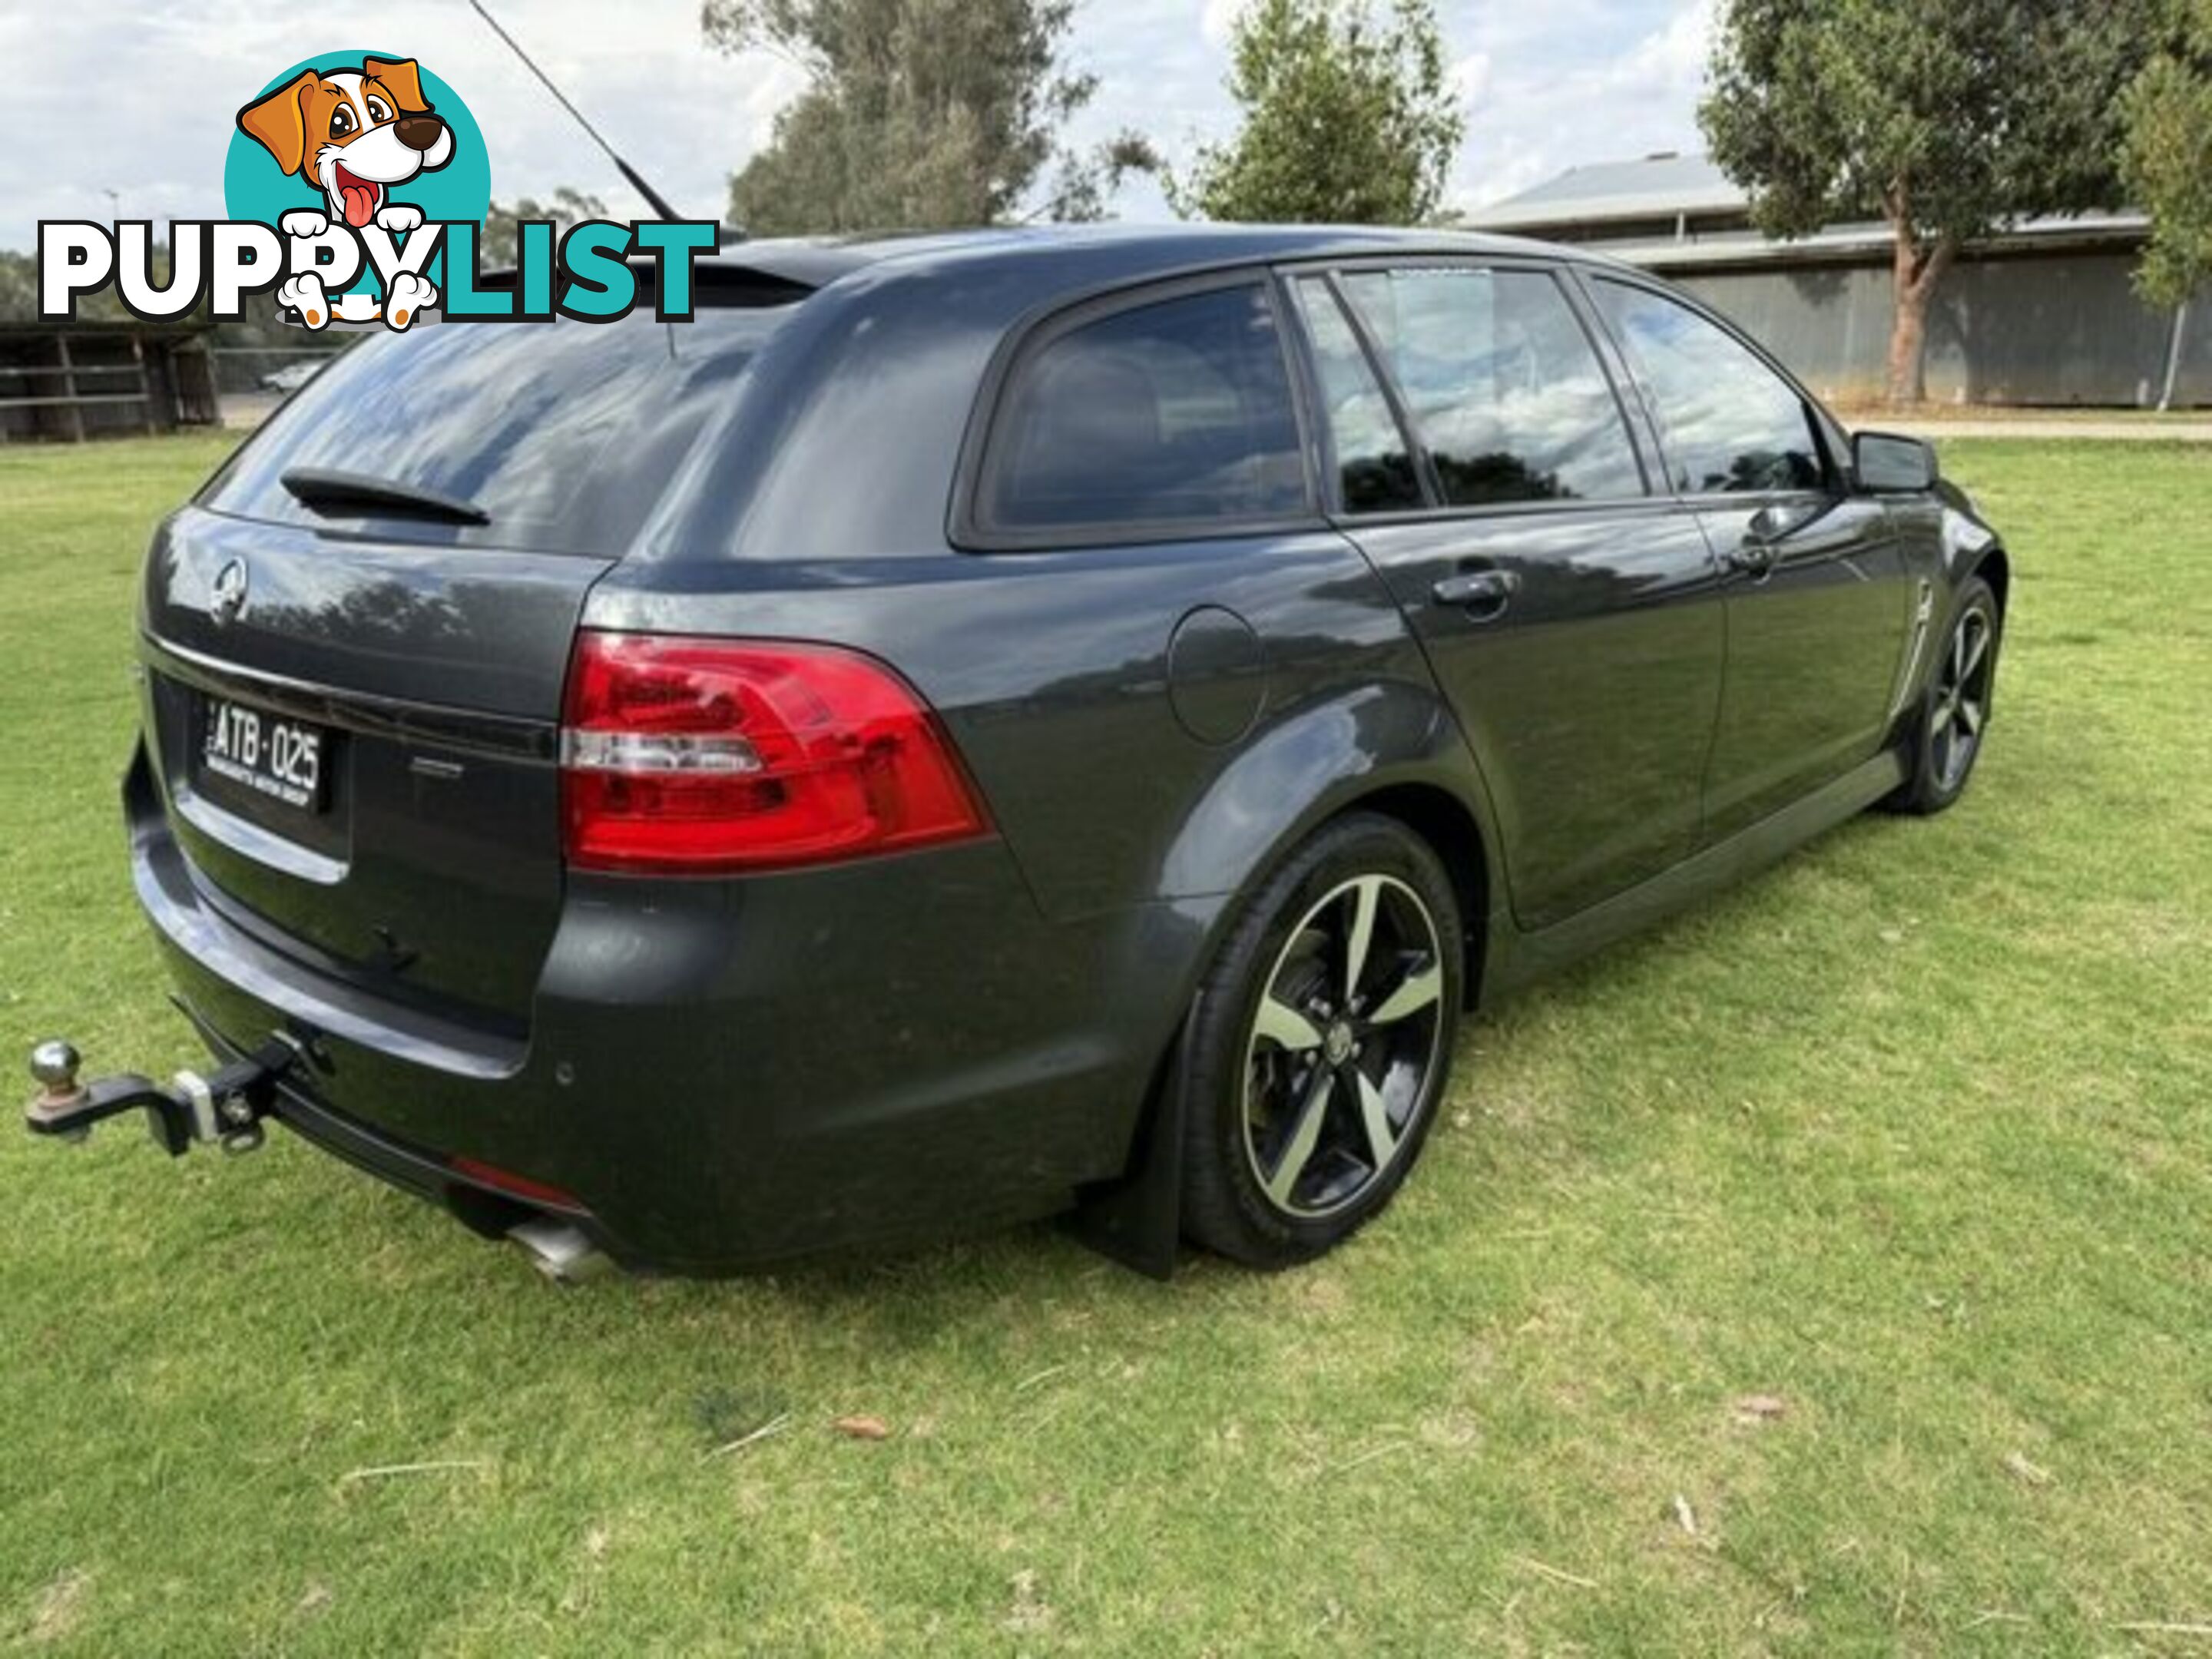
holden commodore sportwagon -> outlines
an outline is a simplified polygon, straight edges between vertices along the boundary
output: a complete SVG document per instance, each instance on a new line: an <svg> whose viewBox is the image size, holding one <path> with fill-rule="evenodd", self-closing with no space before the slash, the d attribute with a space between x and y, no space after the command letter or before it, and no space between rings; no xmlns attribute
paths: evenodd
<svg viewBox="0 0 2212 1659"><path fill-rule="evenodd" d="M191 1018L223 1064L210 1078L77 1079L65 1045L42 1050L32 1126L61 1133L142 1104L167 1145L255 1142L264 1116L568 1270L598 1261L702 1273L1075 1209L1095 1240L1157 1269L1182 1237L1263 1267L1312 1258L1374 1217L1407 1176L1439 1108L1463 1014L1877 803L1927 815L1960 796L1985 739L2009 570L1998 539L1913 440L1845 431L1753 342L1683 293L1589 253L1492 237L1183 227L738 246L699 265L696 321L429 327L363 343L307 386L155 535L139 617L144 724L125 789L135 884Z"/></svg>

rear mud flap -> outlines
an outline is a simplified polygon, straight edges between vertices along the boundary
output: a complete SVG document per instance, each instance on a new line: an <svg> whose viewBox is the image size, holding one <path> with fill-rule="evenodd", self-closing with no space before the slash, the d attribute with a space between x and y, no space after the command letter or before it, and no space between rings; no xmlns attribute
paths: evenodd
<svg viewBox="0 0 2212 1659"><path fill-rule="evenodd" d="M1136 1272L1161 1281L1171 1280L1180 1258L1182 1192L1188 1103L1192 1097L1188 1032L1195 1028L1200 1005L1194 999L1136 1136L1127 1169L1121 1179L1085 1190L1063 1224L1072 1236L1091 1249Z"/></svg>

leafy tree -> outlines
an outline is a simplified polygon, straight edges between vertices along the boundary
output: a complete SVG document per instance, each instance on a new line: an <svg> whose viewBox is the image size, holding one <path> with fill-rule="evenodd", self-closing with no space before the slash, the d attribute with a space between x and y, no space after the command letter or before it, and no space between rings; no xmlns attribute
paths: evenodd
<svg viewBox="0 0 2212 1659"><path fill-rule="evenodd" d="M2136 277L2139 292L2154 306L2180 307L2212 275L2212 0L2197 0L2171 46L2148 64L2130 88L2122 107L2127 131L2121 164L2130 195L2152 217L2152 234Z"/></svg>
<svg viewBox="0 0 2212 1659"><path fill-rule="evenodd" d="M1085 153L1063 155L1052 190L1042 208L1026 216L1064 222L1097 222L1108 217L1107 200L1133 173L1161 174L1164 170L1164 161L1148 139L1127 129Z"/></svg>
<svg viewBox="0 0 2212 1659"><path fill-rule="evenodd" d="M1449 76L1437 22L1430 0L1393 0L1386 21L1378 23L1365 0L1261 0L1240 15L1234 32L1229 90L1243 112L1243 125L1232 143L1201 149L1190 178L1168 179L1170 201L1181 214L1225 221L1407 224L1426 221L1437 212L1449 167L1464 135L1464 117Z"/></svg>
<svg viewBox="0 0 2212 1659"><path fill-rule="evenodd" d="M562 185L556 188L550 204L523 196L510 208L495 201L489 204L479 238L483 264L488 269L516 264L519 259L519 224L525 221L550 221L556 226L556 236L577 223L610 218L608 205L598 196Z"/></svg>
<svg viewBox="0 0 2212 1659"><path fill-rule="evenodd" d="M32 255L13 250L0 250L0 321L34 320L38 314L37 263Z"/></svg>
<svg viewBox="0 0 2212 1659"><path fill-rule="evenodd" d="M1750 192L1754 222L1773 236L1802 236L1828 223L1879 214L1894 232L1894 317L1887 366L1888 398L1894 405L1923 399L1928 303L1963 245L2028 215L2073 213L2116 204L2118 97L2153 49L2162 0L1724 0L1699 118L1717 162Z"/></svg>
<svg viewBox="0 0 2212 1659"><path fill-rule="evenodd" d="M732 179L731 215L750 233L775 234L986 225L1010 220L1056 161L1056 173L1039 212L1061 217L1100 217L1105 197L1128 170L1157 166L1148 145L1129 134L1085 155L1066 151L1060 140L1066 122L1094 96L1096 78L1068 68L1060 54L1075 0L704 0L702 24L710 45L730 52L765 46L799 64L810 84L776 118L771 143Z"/></svg>

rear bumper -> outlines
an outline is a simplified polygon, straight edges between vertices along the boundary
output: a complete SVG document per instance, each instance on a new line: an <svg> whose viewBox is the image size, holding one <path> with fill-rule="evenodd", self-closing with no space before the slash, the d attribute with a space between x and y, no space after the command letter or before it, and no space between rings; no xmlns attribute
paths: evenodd
<svg viewBox="0 0 2212 1659"><path fill-rule="evenodd" d="M226 919L164 821L158 786L142 752L125 786L134 881L185 1007L211 1047L228 1055L281 1029L313 1040L313 1071L283 1091L274 1115L314 1144L495 1234L531 1210L454 1172L447 1160L465 1156L575 1194L586 1213L570 1217L623 1266L690 1273L729 1272L824 1251L887 1247L1051 1212L1124 1167L1146 1089L1181 1017L1218 902L1149 906L1075 926L1044 920L1002 845L984 843L744 883L573 881L533 998L526 1036L480 1028L410 996L407 986L368 984L293 958Z"/></svg>
<svg viewBox="0 0 2212 1659"><path fill-rule="evenodd" d="M505 1237L515 1225L538 1216L551 1216L574 1225L619 1265L635 1270L649 1267L586 1209L524 1200L457 1172L445 1159L400 1143L321 1103L308 1085L281 1079L276 1083L270 1115L312 1145L377 1179L447 1211L465 1226L488 1238ZM225 1062L241 1054L238 1046L185 1002L185 1012L211 1052Z"/></svg>

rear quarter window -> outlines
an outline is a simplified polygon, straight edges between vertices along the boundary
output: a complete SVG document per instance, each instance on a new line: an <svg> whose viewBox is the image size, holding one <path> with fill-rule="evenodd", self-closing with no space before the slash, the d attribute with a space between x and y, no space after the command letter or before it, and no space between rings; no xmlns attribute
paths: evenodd
<svg viewBox="0 0 2212 1659"><path fill-rule="evenodd" d="M616 557L628 547L712 412L728 407L738 381L765 340L796 308L795 305L700 309L690 323L661 324L642 311L615 323L441 324L364 341L287 402L208 486L202 504L238 516L328 527L333 521L296 501L282 480L295 467L329 469L436 491L482 507L491 522L465 529L393 518L377 520L378 533L393 538Z"/></svg>
<svg viewBox="0 0 2212 1659"><path fill-rule="evenodd" d="M1302 444L1281 339L1266 290L1256 283L1137 302L1050 333L1018 358L991 421L974 516L986 533L1063 539L1079 531L1222 526L1302 515L1310 507Z"/></svg>

